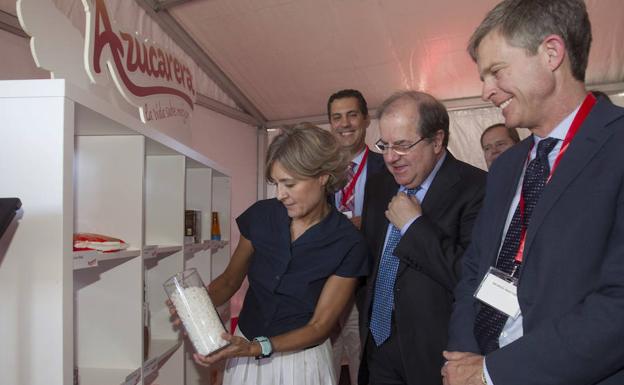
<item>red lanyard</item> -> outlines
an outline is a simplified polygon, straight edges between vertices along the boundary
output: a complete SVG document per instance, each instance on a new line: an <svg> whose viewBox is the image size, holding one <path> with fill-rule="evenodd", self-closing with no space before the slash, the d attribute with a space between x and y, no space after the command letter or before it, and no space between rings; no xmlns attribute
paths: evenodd
<svg viewBox="0 0 624 385"><path fill-rule="evenodd" d="M356 173L353 177L349 184L342 189L342 194L341 205L344 206L348 199L353 194L357 181L359 177L362 172L366 162L369 150L368 147L365 147L365 151Z"/></svg>
<svg viewBox="0 0 624 385"><path fill-rule="evenodd" d="M563 142L560 150L554 162L547 180L546 183L549 183L564 154L568 149L569 145L596 102L596 98L592 93L588 93L579 110L574 118ZM522 219L524 217L525 203L524 198L521 191L519 204L520 208L521 222L522 224L520 242L515 258L515 261L518 265L522 263L526 237L526 225ZM530 159L530 155L533 147L532 146L527 157L527 166Z"/></svg>

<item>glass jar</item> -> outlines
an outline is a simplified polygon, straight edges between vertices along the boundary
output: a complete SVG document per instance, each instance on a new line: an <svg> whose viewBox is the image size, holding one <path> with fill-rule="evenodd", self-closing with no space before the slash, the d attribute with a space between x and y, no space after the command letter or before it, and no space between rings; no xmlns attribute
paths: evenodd
<svg viewBox="0 0 624 385"><path fill-rule="evenodd" d="M199 354L206 355L213 353L230 344L220 336L227 332L220 318L196 269L192 268L183 271L169 278L164 284L165 291L175 307L178 315L181 320L192 343Z"/></svg>

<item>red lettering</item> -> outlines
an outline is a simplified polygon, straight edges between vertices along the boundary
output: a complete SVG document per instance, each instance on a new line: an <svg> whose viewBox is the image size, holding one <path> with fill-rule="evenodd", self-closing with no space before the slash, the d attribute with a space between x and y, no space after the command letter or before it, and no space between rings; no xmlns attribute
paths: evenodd
<svg viewBox="0 0 624 385"><path fill-rule="evenodd" d="M135 37L127 33L119 31L119 36L113 31L104 0L95 0L95 15L92 63L95 73L101 73L102 55L105 48L109 48L115 70L127 90L135 96L142 97L159 94L175 95L183 99L192 109L194 105L189 95L175 88L162 86L150 86L146 87L135 84L128 76L128 72L134 73L137 69L148 76L156 78L161 77L171 82L171 60L174 64L174 72L177 83L186 88L194 95L195 93L190 72L186 66L182 66L176 58L152 46L147 47ZM127 55L124 68L124 46L122 39L127 43ZM157 64L154 59L158 59Z"/></svg>
<svg viewBox="0 0 624 385"><path fill-rule="evenodd" d="M148 71L148 75L152 75L156 78L160 77L159 76L159 74L156 69L156 65L154 64L154 60L157 56L155 48L153 46L149 46L149 56L148 65L149 63Z"/></svg>

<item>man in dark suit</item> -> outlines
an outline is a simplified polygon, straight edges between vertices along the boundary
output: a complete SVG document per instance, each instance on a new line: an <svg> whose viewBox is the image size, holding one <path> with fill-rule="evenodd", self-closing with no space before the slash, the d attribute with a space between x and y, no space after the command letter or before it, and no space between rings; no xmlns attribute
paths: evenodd
<svg viewBox="0 0 624 385"><path fill-rule="evenodd" d="M333 203L341 211L350 217L355 226L360 228L365 185L368 177L385 169L382 155L370 150L365 143L366 131L370 123L367 103L360 91L352 89L344 89L333 94L328 98L327 111L331 131L351 159L350 172L351 177L345 187L334 194ZM339 327L333 337L334 363L337 376L340 376L342 360L347 357L351 383L355 384L358 372L361 352L358 322L359 314L353 300L339 319Z"/></svg>
<svg viewBox="0 0 624 385"><path fill-rule="evenodd" d="M483 97L501 108L507 127L528 127L532 135L500 156L490 171L484 205L476 224L471 245L465 255L462 278L456 290L456 300L449 330L449 352L444 352L447 362L442 369L445 385L481 384L510 385L612 385L624 383L624 276L624 111L603 98L599 100L585 90L584 79L591 42L590 24L583 0L506 0L491 10L471 38L468 51L476 62L483 84Z"/></svg>
<svg viewBox="0 0 624 385"><path fill-rule="evenodd" d="M439 371L442 361L439 349L446 346L448 321L453 297L452 293L458 279L461 256L469 243L471 231L483 198L485 183L485 172L456 159L447 149L449 134L449 116L444 106L429 94L413 91L405 91L393 95L383 103L379 110L380 138L376 145L383 154L387 170L370 178L367 183L362 224L362 230L375 258L374 269L367 282L365 301L360 314L360 332L365 348L359 379L360 384L418 384L433 385L441 383Z"/></svg>
<svg viewBox="0 0 624 385"><path fill-rule="evenodd" d="M343 189L335 194L335 205L340 211L347 212L355 226L360 228L365 183L368 177L384 169L383 156L370 150L365 143L367 129L370 124L370 120L367 103L360 91L352 89L344 89L333 94L328 98L327 110L331 131L344 150L348 153L352 163L352 173L353 177Z"/></svg>

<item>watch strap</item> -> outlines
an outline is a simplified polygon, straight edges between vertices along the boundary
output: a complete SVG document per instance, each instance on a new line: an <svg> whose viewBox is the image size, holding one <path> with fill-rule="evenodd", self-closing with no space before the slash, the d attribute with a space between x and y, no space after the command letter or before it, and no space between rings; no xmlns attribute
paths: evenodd
<svg viewBox="0 0 624 385"><path fill-rule="evenodd" d="M264 336L258 336L253 339L253 341L257 341L260 345L261 349L261 354L255 358L257 358L257 359L270 357L273 352L273 348L271 342L269 338Z"/></svg>

